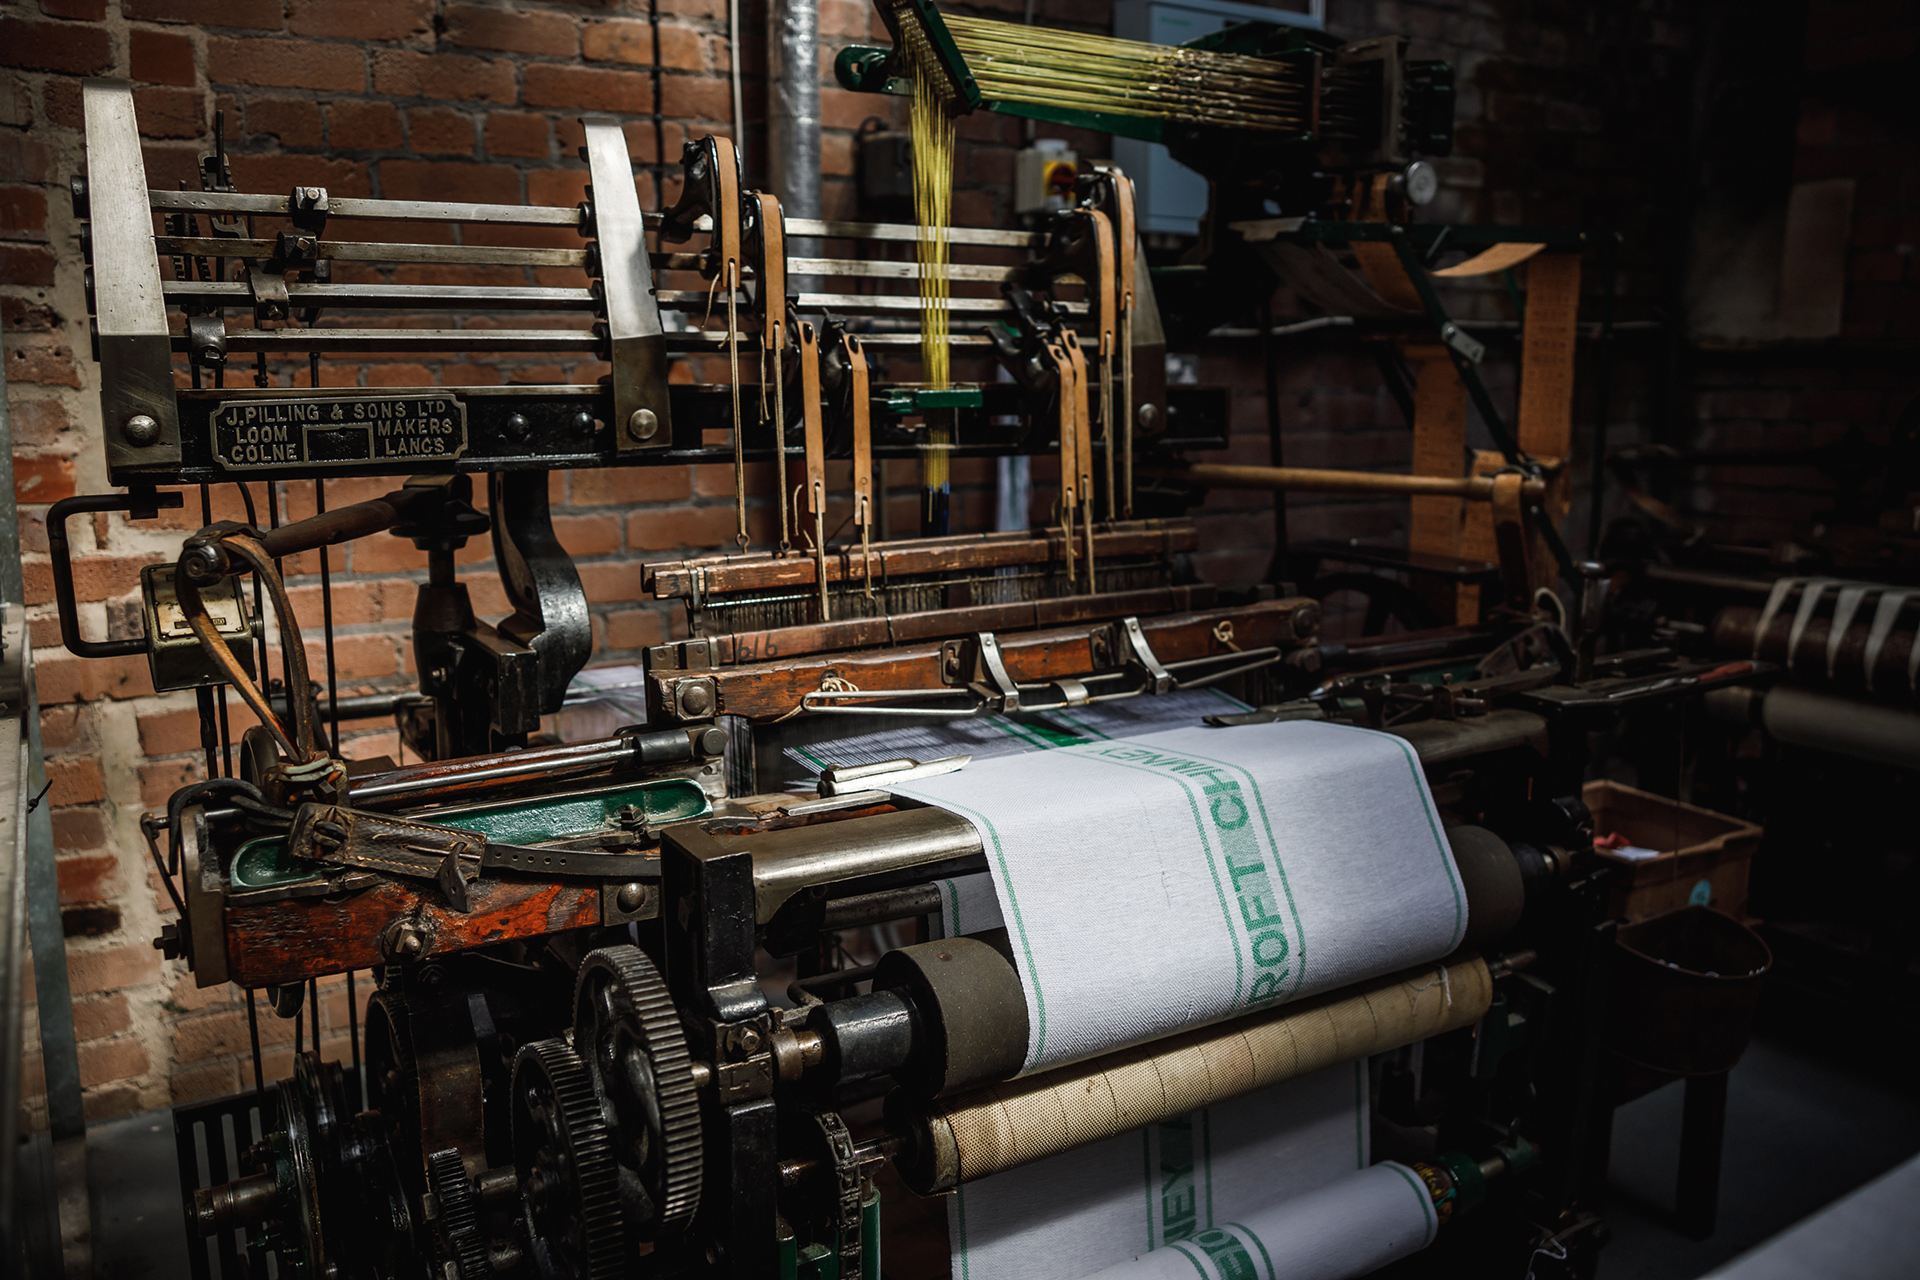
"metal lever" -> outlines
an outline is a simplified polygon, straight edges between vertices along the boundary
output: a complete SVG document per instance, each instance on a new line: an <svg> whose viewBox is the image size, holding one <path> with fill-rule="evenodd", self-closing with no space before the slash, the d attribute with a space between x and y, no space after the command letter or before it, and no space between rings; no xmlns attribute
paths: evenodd
<svg viewBox="0 0 1920 1280"><path fill-rule="evenodd" d="M956 772L972 761L972 754L957 754L922 763L913 759L907 758L857 765L832 765L822 770L819 780L819 794L824 797L846 795L851 783L860 783L862 791L883 790L889 787L921 779Z"/></svg>
<svg viewBox="0 0 1920 1280"><path fill-rule="evenodd" d="M1116 627L1116 649L1131 662L1143 668L1148 676L1148 689L1156 695L1168 693L1178 684L1177 680L1161 663L1150 647L1137 616L1127 616Z"/></svg>

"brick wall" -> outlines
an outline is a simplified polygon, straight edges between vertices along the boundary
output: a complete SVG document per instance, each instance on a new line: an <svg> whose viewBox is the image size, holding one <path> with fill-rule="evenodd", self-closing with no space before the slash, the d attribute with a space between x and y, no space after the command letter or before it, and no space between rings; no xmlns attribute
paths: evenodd
<svg viewBox="0 0 1920 1280"><path fill-rule="evenodd" d="M686 136L728 131L728 57L722 0L660 0L660 67L643 3L450 3L443 0L20 0L0 6L0 213L0 295L25 552L88 1114L99 1118L233 1090L249 1076L245 1005L231 988L202 992L147 945L169 914L137 828L140 813L201 772L192 697L151 695L142 659L84 662L59 649L46 558L46 505L73 492L104 492L95 369L89 361L79 255L63 183L81 168L79 78L100 73L133 78L153 185L190 181L221 109L239 186L265 192L316 180L338 194L571 203L582 193L576 118L583 110L623 117L647 207L678 194L668 176ZM1412 34L1416 56L1450 58L1461 71L1460 154L1443 164L1442 217L1579 224L1625 231L1622 319L1663 319L1679 253L1663 201L1685 185L1694 6L1675 0L1604 6L1507 0L1330 0L1329 20L1341 35ZM679 623L639 595L641 562L725 542L731 533L730 473L705 468L557 475L552 483L559 537L578 560L593 609L597 663L631 660ZM1405 468L1408 433L1368 358L1325 337L1284 344L1279 380L1289 459L1300 465ZM374 538L332 552L342 692L405 687L413 679L405 630L423 559L398 539ZM135 525L114 516L75 522L76 574L87 635L128 635L139 567L170 556L200 517L197 492L183 511ZM1909 336L1914 308L1875 290L1911 285L1911 160L1861 212L1858 305L1879 313L1886 337ZM605 369L592 362L360 360L325 363L323 384L372 386L592 379ZM1017 122L983 114L964 123L956 175L956 221L1007 226ZM1198 567L1219 582L1247 581L1266 570L1272 524L1266 499L1216 493L1198 514L1209 550ZM853 215L854 133L870 115L898 123L898 103L840 92L829 84L822 97L825 214ZM1234 386L1232 460L1265 460L1266 409L1251 341L1221 340L1200 353L1201 379ZM1404 503L1292 499L1295 536L1403 538ZM1658 381L1664 348L1623 343L1612 422L1625 440L1650 410L1692 394ZM760 6L748 4L745 72L749 183L759 182L765 135ZM1812 402L1735 401L1766 378L1736 371L1708 403L1774 430ZM821 0L825 44L884 36L863 0ZM982 529L991 513L991 466L956 467L960 527ZM1040 0L1039 21L1099 30L1108 24L1107 0ZM503 605L484 541L460 558L482 616L498 616ZM289 565L296 606L317 634L317 558ZM373 722L348 726L349 755L393 754L392 731ZM1456 293L1462 311L1490 319L1513 314L1497 285ZM285 1071L292 1024L261 1019L269 1079ZM1807 123L1865 166L1854 115ZM323 1046L344 1053L344 991L329 982ZM893 528L912 529L911 468L894 467ZM1883 417L1891 394L1871 403L1830 400L1821 415ZM291 519L313 511L311 485L282 485L278 499ZM381 491L381 482L330 483L332 506ZM1510 404L1509 348L1495 347L1495 396ZM214 518L242 516L231 485L213 492ZM303 385L304 363L271 368L279 385ZM1886 46L1870 33L1844 36L1862 57ZM1102 139L1069 135L1084 156L1104 153Z"/></svg>

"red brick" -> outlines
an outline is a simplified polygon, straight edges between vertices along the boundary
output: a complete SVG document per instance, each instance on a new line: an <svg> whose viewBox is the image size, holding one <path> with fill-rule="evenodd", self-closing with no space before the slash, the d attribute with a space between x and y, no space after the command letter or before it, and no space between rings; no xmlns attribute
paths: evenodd
<svg viewBox="0 0 1920 1280"><path fill-rule="evenodd" d="M31 92L26 84L17 78L10 77L0 83L0 125L23 129L31 125L34 117Z"/></svg>
<svg viewBox="0 0 1920 1280"><path fill-rule="evenodd" d="M366 57L359 49L342 44L284 40L271 41L210 37L207 50L207 69L209 82L359 93L366 85Z"/></svg>
<svg viewBox="0 0 1920 1280"><path fill-rule="evenodd" d="M201 742L197 709L187 708L139 715L136 721L142 752L152 758L199 750ZM241 730L234 730L232 736L237 738Z"/></svg>
<svg viewBox="0 0 1920 1280"><path fill-rule="evenodd" d="M579 516L555 516L553 520L554 530L562 545L571 556L583 558L607 554L620 550L621 545L621 520L611 513Z"/></svg>
<svg viewBox="0 0 1920 1280"><path fill-rule="evenodd" d="M452 162L429 162L395 159L380 162L381 193L384 198L399 200L444 200L518 204L520 200L520 175L518 170L507 166Z"/></svg>
<svg viewBox="0 0 1920 1280"><path fill-rule="evenodd" d="M731 545L735 531L735 516L732 506L712 506L636 512L628 518L627 547L637 553L684 548L704 548ZM627 595L606 597L610 599L640 599L640 593L635 591Z"/></svg>
<svg viewBox="0 0 1920 1280"><path fill-rule="evenodd" d="M551 153L548 124L546 117L525 113L492 113L487 116L483 135L487 152L490 156L547 159Z"/></svg>
<svg viewBox="0 0 1920 1280"><path fill-rule="evenodd" d="M413 151L426 154L448 154L471 156L475 151L475 120L471 116L448 109L416 107L407 112L410 146Z"/></svg>
<svg viewBox="0 0 1920 1280"><path fill-rule="evenodd" d="M368 386L429 386L434 384L433 372L424 365L416 363L389 363L374 366L368 370L366 381Z"/></svg>
<svg viewBox="0 0 1920 1280"><path fill-rule="evenodd" d="M540 169L529 172L527 194L529 204L560 207L577 205L585 199L589 171L583 169Z"/></svg>
<svg viewBox="0 0 1920 1280"><path fill-rule="evenodd" d="M37 140L22 134L0 134L0 180L33 183L44 183L53 179L53 162L51 152Z"/></svg>
<svg viewBox="0 0 1920 1280"><path fill-rule="evenodd" d="M678 75L664 78L662 82L662 110L664 114L683 119L720 121L729 120L731 111L731 97L728 81L722 77Z"/></svg>
<svg viewBox="0 0 1920 1280"><path fill-rule="evenodd" d="M582 54L589 60L650 65L654 62L652 28L648 22L636 20L612 20L592 23L583 31ZM705 70L701 34L688 27L663 23L660 27L660 66L667 69Z"/></svg>
<svg viewBox="0 0 1920 1280"><path fill-rule="evenodd" d="M236 184L243 191L286 192L296 185L322 185L334 196L369 196L373 192L367 164L360 161L297 155L238 155L231 158Z"/></svg>
<svg viewBox="0 0 1920 1280"><path fill-rule="evenodd" d="M376 102L343 101L330 104L327 109L330 145L337 150L374 150L396 148L403 144L399 110L389 104Z"/></svg>
<svg viewBox="0 0 1920 1280"><path fill-rule="evenodd" d="M50 503L73 495L75 478L73 458L63 455L15 453L14 461L16 501L22 504L37 504Z"/></svg>
<svg viewBox="0 0 1920 1280"><path fill-rule="evenodd" d="M131 1028L131 1009L125 994L115 993L101 998L74 1002L73 1009L76 1038L81 1041L96 1040L127 1031Z"/></svg>
<svg viewBox="0 0 1920 1280"><path fill-rule="evenodd" d="M196 84L196 56L192 39L188 35L148 30L136 29L130 32L129 44L131 76L134 80L158 84L191 87Z"/></svg>
<svg viewBox="0 0 1920 1280"><path fill-rule="evenodd" d="M52 815L55 846L62 854L101 849L106 846L107 834L105 819L100 809L90 807L60 809Z"/></svg>
<svg viewBox="0 0 1920 1280"><path fill-rule="evenodd" d="M42 246L13 243L0 245L0 279L10 284L51 287L55 280L55 260L52 250ZM68 357L63 366L22 363L33 360L21 348L13 353L16 359L8 363L8 380L48 382L77 387L78 381ZM54 376L37 376L35 371L43 369L53 372Z"/></svg>
<svg viewBox="0 0 1920 1280"><path fill-rule="evenodd" d="M341 681L373 679L396 674L400 669L396 653L396 639L387 635L337 636L335 647L337 671ZM325 653L319 640L307 644L309 668L317 672L325 671Z"/></svg>
<svg viewBox="0 0 1920 1280"><path fill-rule="evenodd" d="M77 75L99 74L113 70L113 49L109 33L102 27L55 22L34 22L13 18L0 18L0 65Z"/></svg>
<svg viewBox="0 0 1920 1280"><path fill-rule="evenodd" d="M46 240L46 194L31 186L0 186L0 238L7 240ZM30 315L26 301L20 297L8 297L8 315L5 326L11 334L17 334L22 327L45 331L54 328L50 322L21 324ZM40 306L39 312L52 318L52 311Z"/></svg>
<svg viewBox="0 0 1920 1280"><path fill-rule="evenodd" d="M153 693L149 666L144 657L126 657L115 659L85 659L64 655L36 660L36 685L43 707L60 703L110 698L120 699L147 696Z"/></svg>
<svg viewBox="0 0 1920 1280"><path fill-rule="evenodd" d="M55 861L60 901L63 905L106 902L113 899L118 890L118 861L112 854L94 854L76 857L60 857Z"/></svg>
<svg viewBox="0 0 1920 1280"><path fill-rule="evenodd" d="M91 747L93 740L94 715L90 709L74 706L42 708L41 717L42 744L46 752L55 754L79 747Z"/></svg>
<svg viewBox="0 0 1920 1280"><path fill-rule="evenodd" d="M664 617L656 610L628 610L612 613L606 617L607 645L612 650L631 650L644 648L663 643L666 639L666 629Z"/></svg>
<svg viewBox="0 0 1920 1280"><path fill-rule="evenodd" d="M422 97L511 103L515 97L513 64L503 61L448 54L430 54L406 50L375 50L372 61L374 91L397 97Z"/></svg>
<svg viewBox="0 0 1920 1280"><path fill-rule="evenodd" d="M138 21L191 23L205 26L265 30L280 30L283 24L283 0L122 0L126 18Z"/></svg>
<svg viewBox="0 0 1920 1280"><path fill-rule="evenodd" d="M402 40L426 34L432 27L433 0L293 0L288 6L288 28L299 35L343 38L355 40Z"/></svg>
<svg viewBox="0 0 1920 1280"><path fill-rule="evenodd" d="M106 17L106 0L39 0L40 11L47 16L79 21L100 22Z"/></svg>
<svg viewBox="0 0 1920 1280"><path fill-rule="evenodd" d="M223 1097L241 1091L238 1059L212 1062L189 1067L174 1065L168 1075L171 1103L177 1106ZM252 1088L252 1079L249 1072L247 1087Z"/></svg>
<svg viewBox="0 0 1920 1280"><path fill-rule="evenodd" d="M98 759L86 758L49 760L46 765L49 786L47 802L57 807L61 806L99 803L106 798L104 776Z"/></svg>
<svg viewBox="0 0 1920 1280"><path fill-rule="evenodd" d="M180 788L200 780L202 776L200 763L191 759L139 765L142 803L150 807L161 807Z"/></svg>
<svg viewBox="0 0 1920 1280"><path fill-rule="evenodd" d="M527 105L639 114L652 110L652 95L649 77L642 73L552 64L535 64L526 67L522 98Z"/></svg>
<svg viewBox="0 0 1920 1280"><path fill-rule="evenodd" d="M278 139L283 146L300 147L319 147L325 144L320 106L305 99L257 98L247 100L245 111L246 132L251 135L269 135Z"/></svg>
<svg viewBox="0 0 1920 1280"><path fill-rule="evenodd" d="M146 941L83 951L69 948L67 958L70 989L76 996L105 991L119 990L155 980L160 974L160 955Z"/></svg>
<svg viewBox="0 0 1920 1280"><path fill-rule="evenodd" d="M575 22L566 16L526 11L511 12L472 5L452 5L445 13L447 39L459 45L537 55L572 56L579 46Z"/></svg>
<svg viewBox="0 0 1920 1280"><path fill-rule="evenodd" d="M9 240L46 240L46 195L32 186L0 186L0 237ZM13 330L13 324L8 324L8 330Z"/></svg>
<svg viewBox="0 0 1920 1280"><path fill-rule="evenodd" d="M79 1073L83 1089L145 1075L151 1065L145 1049L137 1039L125 1038L79 1045Z"/></svg>
<svg viewBox="0 0 1920 1280"><path fill-rule="evenodd" d="M205 133L207 126L203 96L194 89L163 87L144 87L134 90L135 107L141 136L152 138L198 138Z"/></svg>
<svg viewBox="0 0 1920 1280"><path fill-rule="evenodd" d="M647 597L642 585L642 566L637 560L621 563L608 563L579 565L578 570L587 599L592 604L638 601Z"/></svg>

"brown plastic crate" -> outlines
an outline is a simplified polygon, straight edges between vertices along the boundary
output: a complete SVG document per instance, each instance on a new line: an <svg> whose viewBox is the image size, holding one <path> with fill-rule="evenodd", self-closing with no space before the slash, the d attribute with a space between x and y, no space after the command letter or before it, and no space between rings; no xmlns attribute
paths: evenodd
<svg viewBox="0 0 1920 1280"><path fill-rule="evenodd" d="M1612 781L1587 782L1582 797L1593 814L1595 837L1618 831L1633 845L1662 851L1658 857L1635 862L1602 848L1595 851L1626 872L1615 883L1612 904L1613 916L1630 923L1656 917L1692 904L1707 905L1737 919L1745 918L1751 860L1762 834L1763 828L1700 807L1688 805Z"/></svg>

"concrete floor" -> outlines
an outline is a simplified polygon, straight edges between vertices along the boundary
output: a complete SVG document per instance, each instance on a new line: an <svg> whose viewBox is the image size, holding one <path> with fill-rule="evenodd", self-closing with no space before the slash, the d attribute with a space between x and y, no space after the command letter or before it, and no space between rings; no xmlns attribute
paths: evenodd
<svg viewBox="0 0 1920 1280"><path fill-rule="evenodd" d="M1603 1253L1598 1280L1692 1280L1908 1159L1920 1148L1920 1098L1776 1039L1758 1036L1730 1077L1719 1213L1716 1234L1704 1241L1691 1240L1669 1227L1684 1093L1678 1082L1619 1109L1615 1119L1607 1217L1616 1234Z"/></svg>
<svg viewBox="0 0 1920 1280"><path fill-rule="evenodd" d="M1781 1042L1759 1037L1731 1076L1718 1231L1708 1241L1691 1241L1668 1226L1680 1127L1681 1088L1674 1085L1621 1108L1616 1117L1609 1217L1616 1235L1602 1256L1600 1280L1692 1280L1898 1164L1920 1150L1920 1098ZM96 1274L123 1280L186 1280L188 1274L170 1115L162 1111L98 1125L89 1134Z"/></svg>

